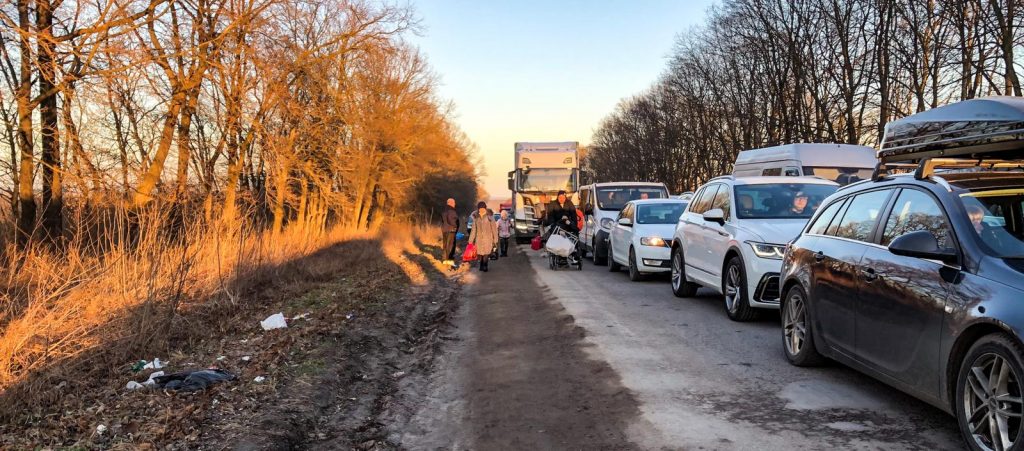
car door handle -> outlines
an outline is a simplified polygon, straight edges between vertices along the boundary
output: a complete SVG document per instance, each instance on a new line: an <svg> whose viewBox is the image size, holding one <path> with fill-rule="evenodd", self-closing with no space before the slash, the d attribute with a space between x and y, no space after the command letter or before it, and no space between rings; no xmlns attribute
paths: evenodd
<svg viewBox="0 0 1024 451"><path fill-rule="evenodd" d="M821 251L819 251L814 254L814 258L816 262L820 262L824 260L825 258L825 256L823 252Z"/></svg>
<svg viewBox="0 0 1024 451"><path fill-rule="evenodd" d="M726 237L730 235L727 232L718 230L717 233L721 236Z"/></svg>
<svg viewBox="0 0 1024 451"><path fill-rule="evenodd" d="M861 270L865 278L869 282L877 280L880 276L880 274L876 272L873 268L868 268Z"/></svg>

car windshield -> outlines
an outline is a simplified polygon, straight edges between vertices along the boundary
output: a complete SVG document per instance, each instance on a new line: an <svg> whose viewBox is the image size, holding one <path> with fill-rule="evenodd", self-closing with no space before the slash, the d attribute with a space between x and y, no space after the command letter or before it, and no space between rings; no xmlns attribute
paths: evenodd
<svg viewBox="0 0 1024 451"><path fill-rule="evenodd" d="M986 190L969 192L961 195L960 199L976 233L976 237L981 241L991 254L1001 258L1011 258L1024 259L1024 221L1021 216L1024 211L1024 188Z"/></svg>
<svg viewBox="0 0 1024 451"><path fill-rule="evenodd" d="M790 183L774 183L770 184L735 185L734 190L736 202L736 218L745 219L802 218L810 218L824 199L836 191L838 187L833 185Z"/></svg>
<svg viewBox="0 0 1024 451"><path fill-rule="evenodd" d="M871 178L873 168L839 167L826 167L804 166L803 171L805 176L814 176L834 181L840 185L843 186L859 181Z"/></svg>
<svg viewBox="0 0 1024 451"><path fill-rule="evenodd" d="M687 203L683 202L665 202L667 203L645 204L637 205L636 224L674 224L678 222L679 218L683 213L686 207Z"/></svg>
<svg viewBox="0 0 1024 451"><path fill-rule="evenodd" d="M650 186L639 187L639 186L615 186L611 187L601 187L597 189L597 204L600 209L607 210L617 211L622 209L626 203L632 200L647 199L657 199L668 198L668 192L664 187Z"/></svg>
<svg viewBox="0 0 1024 451"><path fill-rule="evenodd" d="M573 170L566 168L536 169L523 170L519 179L521 191L534 192L555 192L560 190L573 191Z"/></svg>

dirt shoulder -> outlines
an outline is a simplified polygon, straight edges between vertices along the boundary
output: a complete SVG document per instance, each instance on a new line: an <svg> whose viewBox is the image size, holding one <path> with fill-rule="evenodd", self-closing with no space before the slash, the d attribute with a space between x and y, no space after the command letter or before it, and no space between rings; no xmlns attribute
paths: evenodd
<svg viewBox="0 0 1024 451"><path fill-rule="evenodd" d="M412 449L635 449L627 437L626 428L639 414L638 403L606 362L592 360L586 354L585 333L550 295L548 289L539 285L524 251L513 249L511 256L492 263L488 273L473 271L463 293L460 310L451 334L458 339L446 341L442 360L434 374L417 413L395 433L402 446Z"/></svg>
<svg viewBox="0 0 1024 451"><path fill-rule="evenodd" d="M231 303L208 303L183 312L169 339L170 347L139 358L161 357L167 373L216 367L239 376L199 393L185 394L155 389L126 389L128 380L143 382L153 370L131 371L127 366L101 378L84 379L68 385L58 403L38 406L0 427L0 448L5 449L279 449L392 449L380 420L406 378L414 378L430 369L440 341L438 329L457 306L461 273L447 271L439 262L438 236L404 234L353 239L321 250L304 259L276 268L270 283L251 287ZM264 331L259 321L280 311L288 320L287 328Z"/></svg>

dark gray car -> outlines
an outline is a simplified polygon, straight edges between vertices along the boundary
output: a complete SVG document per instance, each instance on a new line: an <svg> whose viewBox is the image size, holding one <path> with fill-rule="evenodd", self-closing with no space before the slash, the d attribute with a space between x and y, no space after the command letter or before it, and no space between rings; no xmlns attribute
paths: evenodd
<svg viewBox="0 0 1024 451"><path fill-rule="evenodd" d="M919 164L914 175L886 176L882 170L875 178L842 189L827 199L801 235L787 249L782 268L782 316L784 347L787 358L796 365L814 365L828 357L857 369L957 416L966 443L973 449L1016 449L1022 438L1024 355L1021 339L1024 329L1024 174L1006 159L1024 157L1024 142L964 140L956 134L965 129L962 110L953 112L961 124L946 130L937 118L927 125L908 120L932 141L913 150L914 140L887 129L886 140L904 139L888 151L884 143L880 155L893 161L912 161ZM956 155L959 148L971 161L940 161L931 157ZM983 169L973 165L987 156L992 159ZM1024 117L1024 102L1010 102ZM1003 124L996 132L1014 129ZM933 172L947 164L951 170ZM936 146L944 137L951 142Z"/></svg>

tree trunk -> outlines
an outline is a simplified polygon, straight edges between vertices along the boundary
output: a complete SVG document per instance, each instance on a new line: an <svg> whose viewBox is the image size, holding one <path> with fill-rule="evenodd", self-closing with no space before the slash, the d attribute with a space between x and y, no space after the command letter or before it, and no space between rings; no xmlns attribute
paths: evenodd
<svg viewBox="0 0 1024 451"><path fill-rule="evenodd" d="M52 33L53 15L50 0L37 0L37 59L39 71L39 91L44 97L40 100L42 187L42 201L43 205L42 228L47 239L56 240L63 234L62 219L63 204L61 180L61 162L58 124L59 118L57 108L57 94L54 88L56 84L56 71L54 59L54 43Z"/></svg>
<svg viewBox="0 0 1024 451"><path fill-rule="evenodd" d="M185 91L176 88L171 98L168 110L164 117L164 121L156 154L139 184L133 197L133 207L140 208L152 200L152 194L160 179L169 150L175 133L175 129L180 111L185 100Z"/></svg>
<svg viewBox="0 0 1024 451"><path fill-rule="evenodd" d="M18 191L20 206L19 210L17 242L22 248L29 243L34 233L36 218L36 206L33 190L34 169L33 156L33 130L31 97L32 85L31 46L29 40L31 25L29 21L29 0L18 0L17 6L19 18L19 27L20 72L19 85L17 90L18 132L18 141L20 152L19 177Z"/></svg>

